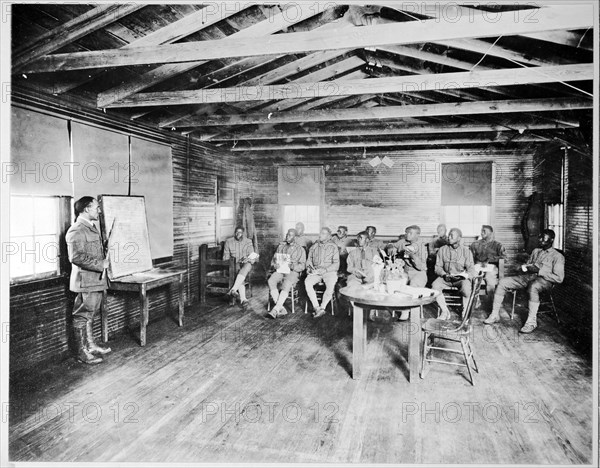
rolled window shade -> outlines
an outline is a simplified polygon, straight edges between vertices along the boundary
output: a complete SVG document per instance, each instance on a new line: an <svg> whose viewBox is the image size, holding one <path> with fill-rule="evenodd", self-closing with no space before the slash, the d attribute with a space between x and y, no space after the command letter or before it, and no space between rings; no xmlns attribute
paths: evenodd
<svg viewBox="0 0 600 468"><path fill-rule="evenodd" d="M492 202L492 162L483 162L481 163L446 163L442 165L442 193L441 200L443 206L471 206L476 205L480 206L484 205L491 206Z"/></svg>
<svg viewBox="0 0 600 468"><path fill-rule="evenodd" d="M4 171L10 184L10 192L14 194L23 194L65 196L71 196L70 159L70 153L68 129L68 124L66 120L32 111L13 106L11 110L11 148L10 163L6 167Z"/></svg>
<svg viewBox="0 0 600 468"><path fill-rule="evenodd" d="M95 197L100 194L119 195L128 195L129 181L129 140L127 135L122 134L94 127L76 122L72 122L72 140L74 160L76 164L73 168L73 182L75 199L88 195Z"/></svg>
<svg viewBox="0 0 600 468"><path fill-rule="evenodd" d="M288 166L278 168L278 203L282 205L321 205L322 198L324 187L324 172L321 166Z"/></svg>
<svg viewBox="0 0 600 468"><path fill-rule="evenodd" d="M153 259L173 256L173 176L171 147L141 139L132 137L131 142L131 195L143 195L145 199L151 254Z"/></svg>

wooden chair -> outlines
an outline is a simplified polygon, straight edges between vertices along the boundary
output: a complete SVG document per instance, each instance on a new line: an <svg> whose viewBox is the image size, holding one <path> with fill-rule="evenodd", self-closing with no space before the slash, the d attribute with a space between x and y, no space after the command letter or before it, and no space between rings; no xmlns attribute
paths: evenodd
<svg viewBox="0 0 600 468"><path fill-rule="evenodd" d="M321 301L323 296L326 289L326 285L322 279L319 283L315 284L314 288L318 301ZM331 310L331 314L334 315L337 310L337 282L335 288L334 286L334 291L332 295L332 298L328 305L330 306ZM308 299L305 304L305 308L304 313L306 314L308 311ZM338 279L339 282L339 276Z"/></svg>
<svg viewBox="0 0 600 468"><path fill-rule="evenodd" d="M290 290L290 292L286 301L291 300L291 310L292 314L295 314L295 304L300 302L299 301L299 292L297 287L296 286L292 286ZM268 293L267 308L267 312L271 310L272 299L270 293Z"/></svg>
<svg viewBox="0 0 600 468"><path fill-rule="evenodd" d="M428 319L422 326L422 357L420 378L424 378L429 369L426 363L434 362L458 366L467 367L471 383L474 386L474 382L471 367L477 372L479 372L476 362L475 362L473 349L471 345L470 335L472 331L471 318L476 296L479 291L483 277L480 275L473 280L473 285L462 320L457 321L434 319ZM462 363L430 358L429 354L434 350L463 355L464 360L464 364ZM435 339L461 343L461 350L434 346Z"/></svg>
<svg viewBox="0 0 600 468"><path fill-rule="evenodd" d="M546 297L546 300L540 301L540 306L538 310L538 314L551 313L553 314L558 324L560 324L560 320L557 311L553 297L553 290L556 285L552 284L551 289L540 294L547 296ZM511 320L514 320L514 315L516 303L517 290L512 290L513 295L511 313ZM560 249L555 249L560 253L564 256L564 251ZM542 306L547 306L545 308Z"/></svg>
<svg viewBox="0 0 600 468"><path fill-rule="evenodd" d="M485 276L485 274L480 288L479 294L477 295L475 307L480 307L481 303L480 298L481 295L487 295ZM498 281L503 278L504 278L505 274L505 259L499 259L498 270Z"/></svg>
<svg viewBox="0 0 600 468"><path fill-rule="evenodd" d="M222 260L223 247L224 243L218 245L209 247L208 244L201 244L200 249L200 303L206 303L206 293L219 294L226 294L233 286L238 271L237 264L234 258L227 260ZM248 290L248 297L252 297L252 291L250 279L247 276L245 284ZM234 298L229 302L233 304Z"/></svg>
<svg viewBox="0 0 600 468"><path fill-rule="evenodd" d="M552 293L555 286L554 283L549 290L541 293L541 295L546 295L546 300L540 301L540 307L537 314L552 313L556 320L557 324L560 324L560 321L555 304ZM516 302L517 292L519 290L512 290L513 295L512 304L510 319L513 320L514 318ZM548 306L544 308L543 306Z"/></svg>

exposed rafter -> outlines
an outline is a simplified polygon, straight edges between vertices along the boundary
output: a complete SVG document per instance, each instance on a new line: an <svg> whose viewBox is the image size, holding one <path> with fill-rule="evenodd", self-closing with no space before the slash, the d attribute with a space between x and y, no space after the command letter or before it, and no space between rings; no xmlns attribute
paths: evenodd
<svg viewBox="0 0 600 468"><path fill-rule="evenodd" d="M209 139L213 141L228 141L292 139L309 139L339 137L374 137L384 135L388 137L395 135L431 135L453 133L513 132L517 131L521 133L533 130L544 130L564 128L576 128L580 125L576 122L560 124L556 123L532 123L520 121L511 121L504 124L443 124L409 125L390 124L373 126L367 126L363 125L344 128L322 128L311 130L274 129L270 127L264 130L251 131L222 134Z"/></svg>
<svg viewBox="0 0 600 468"><path fill-rule="evenodd" d="M515 21L512 15L501 16L494 24L479 18L472 19L464 18L453 23L439 24L432 20L370 26L363 27L356 31L341 31L337 34L313 32L305 32L276 35L251 41L227 38L219 41L209 41L127 49L113 49L52 55L41 58L20 70L28 73L165 63L172 64L235 57L259 55L276 55L311 51L368 47L385 45L450 40L454 39L498 36L540 32L558 29L575 29L593 27L593 10L590 5L571 5L544 8L540 8L537 16L538 22Z"/></svg>
<svg viewBox="0 0 600 468"><path fill-rule="evenodd" d="M594 64L577 64L571 65L507 69L422 75L412 75L389 78L374 78L366 80L340 81L319 81L307 83L290 83L283 85L251 86L241 86L230 88L202 89L198 90L144 93L140 93L112 104L107 107L142 107L171 105L180 105L294 99L309 99L336 96L387 93L417 92L497 86L505 86L564 81L568 82L573 81L590 80L594 78ZM362 60L356 59L362 65Z"/></svg>
<svg viewBox="0 0 600 468"><path fill-rule="evenodd" d="M86 35L98 30L143 7L142 3L128 3L121 5L117 4L101 5L45 33L15 49L13 59L13 67L17 69L26 65L35 60L59 49Z"/></svg>
<svg viewBox="0 0 600 468"><path fill-rule="evenodd" d="M593 108L593 100L584 98L554 98L550 99L532 99L432 104L407 106L390 106L366 110L362 109L348 109L323 111L319 110L302 112L261 113L241 115L217 116L211 116L199 118L192 118L178 123L178 127L213 126L259 124L272 124L296 122L323 122L332 121L396 119L408 117L420 117L443 116L522 112L558 111L563 110L589 109Z"/></svg>

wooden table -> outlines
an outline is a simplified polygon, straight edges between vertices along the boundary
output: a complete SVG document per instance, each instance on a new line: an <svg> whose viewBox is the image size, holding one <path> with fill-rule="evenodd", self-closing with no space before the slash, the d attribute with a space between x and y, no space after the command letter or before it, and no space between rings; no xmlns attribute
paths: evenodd
<svg viewBox="0 0 600 468"><path fill-rule="evenodd" d="M420 349L421 345L421 322L423 306L434 302L438 294L417 299L404 294L390 294L379 292L362 285L355 285L342 288L339 292L351 302L353 309L353 335L352 346L353 350L352 367L352 379L361 379L362 362L366 353L367 325L365 310L375 309L396 310L404 308L410 308L410 325L408 351L409 377L410 382L416 381L418 374Z"/></svg>
<svg viewBox="0 0 600 468"><path fill-rule="evenodd" d="M179 304L178 319L178 325L183 327L184 305L184 270L176 270L155 268L155 269L118 278L109 282L109 290L122 291L137 292L139 295L141 310L140 325L140 342L141 346L145 346L146 342L146 329L149 317L149 304L147 292L153 289L176 282L179 284L178 299ZM102 311L102 335L105 342L108 341L108 317L107 306Z"/></svg>

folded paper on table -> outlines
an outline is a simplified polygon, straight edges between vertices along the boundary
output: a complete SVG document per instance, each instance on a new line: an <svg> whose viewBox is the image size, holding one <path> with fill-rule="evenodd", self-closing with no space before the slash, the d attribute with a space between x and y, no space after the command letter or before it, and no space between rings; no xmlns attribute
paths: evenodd
<svg viewBox="0 0 600 468"><path fill-rule="evenodd" d="M407 286L402 286L397 289L395 293L399 293L408 295L413 298L417 298L428 297L436 295L437 291L427 288Z"/></svg>
<svg viewBox="0 0 600 468"><path fill-rule="evenodd" d="M259 258L259 254L255 252L253 252L249 254L248 257L249 260L254 260Z"/></svg>

